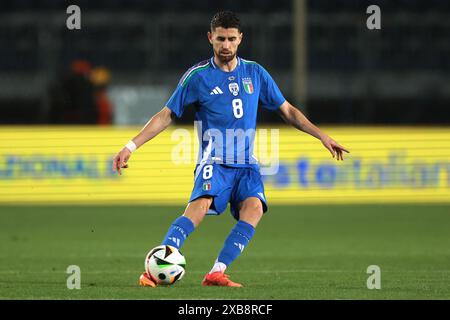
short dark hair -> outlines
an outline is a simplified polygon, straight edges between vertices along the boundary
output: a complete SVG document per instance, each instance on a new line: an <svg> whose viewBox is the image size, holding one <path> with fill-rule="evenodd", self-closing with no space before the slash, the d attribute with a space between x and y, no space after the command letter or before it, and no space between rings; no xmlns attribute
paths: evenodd
<svg viewBox="0 0 450 320"><path fill-rule="evenodd" d="M241 25L240 20L236 13L229 11L221 11L217 13L213 16L213 17L210 24L211 31L213 31L218 27L222 27L227 29L230 28L237 28L240 33L241 31Z"/></svg>

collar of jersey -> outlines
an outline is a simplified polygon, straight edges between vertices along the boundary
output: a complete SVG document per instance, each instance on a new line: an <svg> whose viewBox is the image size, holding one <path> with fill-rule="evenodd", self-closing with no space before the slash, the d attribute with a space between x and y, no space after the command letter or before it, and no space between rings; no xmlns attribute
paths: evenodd
<svg viewBox="0 0 450 320"><path fill-rule="evenodd" d="M228 74L232 74L236 72L239 67L241 63L241 61L240 57L237 56L237 60L238 62L236 66L233 70L228 72L223 70L216 65L214 61L214 56L210 58L210 62L214 69L215 69L223 73Z"/></svg>

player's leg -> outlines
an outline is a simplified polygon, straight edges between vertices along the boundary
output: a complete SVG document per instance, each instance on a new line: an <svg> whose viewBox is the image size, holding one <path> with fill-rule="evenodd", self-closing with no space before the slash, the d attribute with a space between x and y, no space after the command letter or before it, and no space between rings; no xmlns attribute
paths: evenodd
<svg viewBox="0 0 450 320"><path fill-rule="evenodd" d="M241 254L252 238L255 232L256 227L267 208L264 195L264 190L261 178L259 174L253 170L243 170L232 197L231 209L234 216L238 221L225 241L224 245L209 274L204 277L203 285L242 286L231 281L224 273L227 267Z"/></svg>
<svg viewBox="0 0 450 320"><path fill-rule="evenodd" d="M188 203L184 213L173 222L163 240L161 245L170 245L180 249L187 238L201 222L211 206L213 199L211 196L202 196ZM156 279L153 279L152 276L144 272L139 279L139 284L142 286L156 287Z"/></svg>
<svg viewBox="0 0 450 320"><path fill-rule="evenodd" d="M183 215L179 217L173 222L168 231L162 242L163 245L170 245L180 249L186 239L194 230L201 222L208 211L211 205L213 200L211 196L206 195L201 197L194 200L188 204Z"/></svg>
<svg viewBox="0 0 450 320"><path fill-rule="evenodd" d="M239 203L239 219L231 231L225 242L223 247L219 254L217 261L210 272L223 271L241 254L252 238L255 232L255 228L263 215L263 207L260 199L255 197L249 197Z"/></svg>
<svg viewBox="0 0 450 320"><path fill-rule="evenodd" d="M241 287L243 285L231 281L225 273L226 268L241 254L254 235L256 226L263 215L263 207L259 198L254 197L250 197L240 203L239 220L233 228L225 241L224 245L209 274L204 277L203 285L213 285L237 287Z"/></svg>

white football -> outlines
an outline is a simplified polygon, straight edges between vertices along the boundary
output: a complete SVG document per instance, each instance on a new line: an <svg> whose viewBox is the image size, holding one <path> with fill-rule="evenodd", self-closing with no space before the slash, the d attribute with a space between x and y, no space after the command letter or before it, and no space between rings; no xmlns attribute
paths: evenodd
<svg viewBox="0 0 450 320"><path fill-rule="evenodd" d="M152 249L147 255L145 261L145 270L158 284L165 285L170 285L182 279L185 273L186 260L179 250L172 246L168 245L161 245Z"/></svg>

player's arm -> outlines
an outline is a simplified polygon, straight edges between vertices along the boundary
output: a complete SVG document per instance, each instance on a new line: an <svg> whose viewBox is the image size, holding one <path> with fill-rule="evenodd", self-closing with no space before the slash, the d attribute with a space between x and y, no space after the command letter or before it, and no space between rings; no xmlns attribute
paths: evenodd
<svg viewBox="0 0 450 320"><path fill-rule="evenodd" d="M130 157L133 150L138 148L156 136L168 127L172 121L172 111L167 107L165 107L150 119L137 136L136 136L114 156L112 166L112 170L121 174L121 168L126 168L128 167L127 163ZM128 149L131 148L132 150Z"/></svg>
<svg viewBox="0 0 450 320"><path fill-rule="evenodd" d="M286 123L291 125L298 129L315 137L320 140L325 147L329 150L333 157L333 159L335 156L337 160L343 160L343 152L349 153L349 151L319 129L319 128L309 121L303 113L292 105L286 100L280 107L277 111L280 116Z"/></svg>

